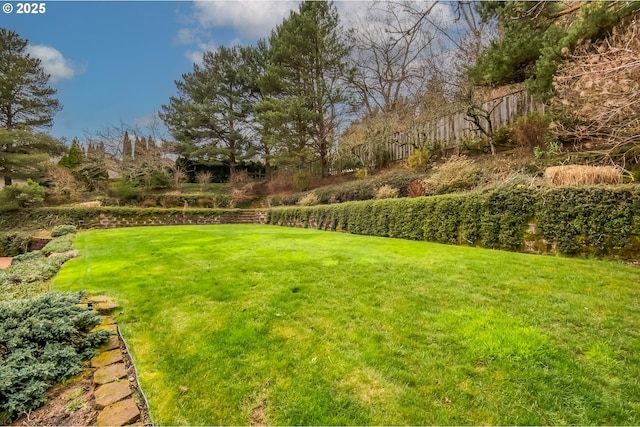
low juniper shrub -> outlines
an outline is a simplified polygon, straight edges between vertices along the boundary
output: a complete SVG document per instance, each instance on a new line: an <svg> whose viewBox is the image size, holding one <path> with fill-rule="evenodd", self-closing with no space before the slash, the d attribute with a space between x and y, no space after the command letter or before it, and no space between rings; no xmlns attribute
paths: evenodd
<svg viewBox="0 0 640 427"><path fill-rule="evenodd" d="M89 332L102 321L94 312L85 307L79 305L81 293L47 293L33 298L0 302L0 423L8 423L20 413L36 409L45 402L47 390L53 385L66 380L80 371L84 361L95 355L95 348L107 339L109 332L105 331Z"/></svg>

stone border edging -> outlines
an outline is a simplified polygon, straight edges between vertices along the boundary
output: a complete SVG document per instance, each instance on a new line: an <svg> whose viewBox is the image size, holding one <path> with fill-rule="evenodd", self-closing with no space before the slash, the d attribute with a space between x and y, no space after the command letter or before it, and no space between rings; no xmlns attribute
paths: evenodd
<svg viewBox="0 0 640 427"><path fill-rule="evenodd" d="M97 326L92 330L108 330L110 334L109 340L100 348L99 353L90 360L90 368L96 368L93 374L95 408L98 414L95 422L97 426L153 425L149 411L148 401L138 382L136 369L125 341L115 320L111 317L111 313L118 308L118 304L112 302L108 296L94 296L83 299L87 306L97 311L103 318L103 323ZM142 402L134 398L137 390L137 395L142 396ZM133 369L133 376L130 375L129 369Z"/></svg>

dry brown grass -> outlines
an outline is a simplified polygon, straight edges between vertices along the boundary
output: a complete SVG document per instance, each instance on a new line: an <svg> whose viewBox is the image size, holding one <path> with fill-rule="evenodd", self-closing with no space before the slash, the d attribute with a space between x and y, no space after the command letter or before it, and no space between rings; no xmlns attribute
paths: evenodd
<svg viewBox="0 0 640 427"><path fill-rule="evenodd" d="M284 170L282 171L278 171L273 174L272 178L268 184L267 183L267 188L270 194L285 191L289 191L293 189L293 176L291 172Z"/></svg>
<svg viewBox="0 0 640 427"><path fill-rule="evenodd" d="M550 167L545 170L544 176L547 182L554 185L561 186L592 185L595 184L617 184L622 182L622 170L612 166L599 166L577 165L566 165Z"/></svg>

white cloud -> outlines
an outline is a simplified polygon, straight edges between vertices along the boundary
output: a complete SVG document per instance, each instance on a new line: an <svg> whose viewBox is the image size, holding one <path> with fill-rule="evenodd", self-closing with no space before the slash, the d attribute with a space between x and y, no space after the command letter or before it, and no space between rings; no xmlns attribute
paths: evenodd
<svg viewBox="0 0 640 427"><path fill-rule="evenodd" d="M198 49L192 50L187 50L185 53L185 57L193 63L200 65L203 63L203 56L204 52L209 51L213 51L217 49L217 44L213 41L203 42L199 40L195 43Z"/></svg>
<svg viewBox="0 0 640 427"><path fill-rule="evenodd" d="M54 83L67 79L72 79L76 74L81 74L85 71L85 67L78 67L71 61L67 59L56 49L50 46L42 45L28 45L26 49L28 54L41 60L42 66L45 72L51 76L51 81Z"/></svg>
<svg viewBox="0 0 640 427"><path fill-rule="evenodd" d="M273 28L289 15L290 11L297 8L299 1L284 1L254 0L252 1L200 1L194 2L198 21L203 28L220 27L231 27L237 30L241 38L256 38L268 36Z"/></svg>

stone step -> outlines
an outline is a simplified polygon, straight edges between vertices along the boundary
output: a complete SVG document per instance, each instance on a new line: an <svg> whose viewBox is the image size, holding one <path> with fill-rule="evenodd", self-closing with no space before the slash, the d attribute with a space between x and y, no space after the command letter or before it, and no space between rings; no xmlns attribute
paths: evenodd
<svg viewBox="0 0 640 427"><path fill-rule="evenodd" d="M115 303L111 302L99 302L101 303L97 303L93 304L93 308L101 314L106 315L112 313L115 309L119 308L119 305Z"/></svg>
<svg viewBox="0 0 640 427"><path fill-rule="evenodd" d="M126 377L127 373L126 371L126 367L124 363L117 363L100 368L94 372L94 383L100 385L105 384L116 381L121 378Z"/></svg>
<svg viewBox="0 0 640 427"><path fill-rule="evenodd" d="M108 406L99 413L97 420L97 426L121 426L129 424L132 422L137 420L140 416L140 412L136 404L133 399L126 399Z"/></svg>
<svg viewBox="0 0 640 427"><path fill-rule="evenodd" d="M119 401L124 399L132 394L128 381L118 381L102 385L96 389L95 394L96 403L97 409L102 409Z"/></svg>
<svg viewBox="0 0 640 427"><path fill-rule="evenodd" d="M120 344L119 337L116 335L111 335L108 339L106 343L101 346L98 350L100 352L105 352L111 350L118 349L120 348Z"/></svg>
<svg viewBox="0 0 640 427"><path fill-rule="evenodd" d="M124 362L120 348L109 351L103 352L91 359L91 367L99 368L110 365L120 362Z"/></svg>

